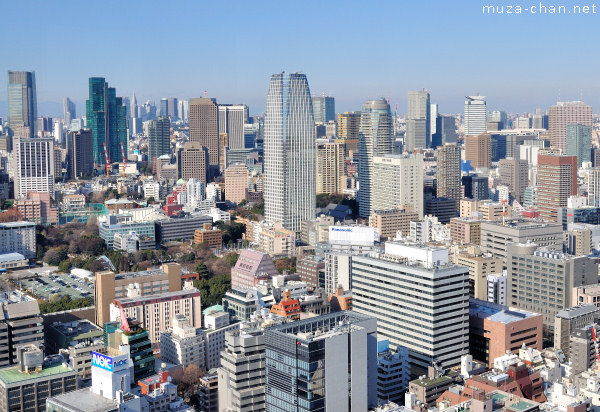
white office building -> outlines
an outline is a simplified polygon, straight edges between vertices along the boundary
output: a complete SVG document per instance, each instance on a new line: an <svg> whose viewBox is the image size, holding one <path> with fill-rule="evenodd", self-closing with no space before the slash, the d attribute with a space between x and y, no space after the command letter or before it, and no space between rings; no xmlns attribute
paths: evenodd
<svg viewBox="0 0 600 412"><path fill-rule="evenodd" d="M371 207L375 210L411 209L419 214L419 218L423 218L423 181L424 167L422 154L414 154L410 155L386 155L382 157L374 157L373 162L373 170L374 180L377 184L373 186Z"/></svg>
<svg viewBox="0 0 600 412"><path fill-rule="evenodd" d="M392 346L403 346L408 348L411 373L416 375L424 373L432 361L436 361L444 368L460 365L461 356L467 354L469 349L469 298L468 289L469 275L466 267L449 263L448 249L396 242L386 242L385 253L368 256L353 256L351 273L353 297L353 311L377 318L377 336L388 338Z"/></svg>
<svg viewBox="0 0 600 412"><path fill-rule="evenodd" d="M31 222L20 221L18 222L12 222L0 223L0 254L13 253L19 253L28 259L32 259L36 257L36 238L35 223Z"/></svg>
<svg viewBox="0 0 600 412"><path fill-rule="evenodd" d="M161 359L171 364L181 365L185 368L193 364L197 366L202 370L205 370L205 355L204 351L205 345L205 336L202 330L191 325L189 318L183 315L175 315L173 318L173 325L171 330L160 335L160 343Z"/></svg>
<svg viewBox="0 0 600 412"><path fill-rule="evenodd" d="M467 136L474 135L476 136L487 132L487 110L485 96L475 95L477 96L467 96L465 101L464 110L464 135Z"/></svg>
<svg viewBox="0 0 600 412"><path fill-rule="evenodd" d="M226 133L228 136L228 147L231 149L245 149L244 138L244 125L248 120L248 106L244 105L220 105L218 107L218 115L219 133Z"/></svg>
<svg viewBox="0 0 600 412"><path fill-rule="evenodd" d="M41 192L50 193L51 198L54 198L55 164L54 157L54 139L50 138L20 138L16 137L14 143L13 161L14 169L14 183L15 199L26 197L28 192Z"/></svg>

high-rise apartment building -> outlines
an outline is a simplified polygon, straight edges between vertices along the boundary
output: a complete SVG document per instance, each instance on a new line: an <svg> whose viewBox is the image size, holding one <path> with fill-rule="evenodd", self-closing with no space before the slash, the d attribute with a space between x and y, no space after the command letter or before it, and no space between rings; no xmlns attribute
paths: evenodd
<svg viewBox="0 0 600 412"><path fill-rule="evenodd" d="M372 202L373 186L378 183L374 181L373 170L373 157L382 156L393 153L393 141L392 118L388 102L384 98L376 100L370 100L365 103L361 115L359 134L359 176L360 186L358 194L359 210L359 216L366 218L373 212Z"/></svg>
<svg viewBox="0 0 600 412"><path fill-rule="evenodd" d="M94 169L93 148L93 134L89 129L83 130L84 129L77 131L69 131L67 134L67 174L71 179L83 176L90 176Z"/></svg>
<svg viewBox="0 0 600 412"><path fill-rule="evenodd" d="M345 149L343 141L331 139L316 139L316 194L328 193L329 194L342 194L346 186L345 161Z"/></svg>
<svg viewBox="0 0 600 412"><path fill-rule="evenodd" d="M32 138L36 136L37 105L35 71L8 71L8 125L15 136Z"/></svg>
<svg viewBox="0 0 600 412"><path fill-rule="evenodd" d="M361 116L360 112L345 112L337 115L337 133L339 138L344 140L346 147L346 156L350 156L353 157L358 155L358 147L360 123Z"/></svg>
<svg viewBox="0 0 600 412"><path fill-rule="evenodd" d="M538 197L538 208L540 213L540 217L548 221L556 222L559 208L567 207L567 201L570 196L577 195L578 188L577 183L577 157L552 154L546 155L538 155L538 168L537 175Z"/></svg>
<svg viewBox="0 0 600 412"><path fill-rule="evenodd" d="M34 259L36 256L36 232L35 223L31 222L19 221L17 222L10 222L0 223L0 254L14 253L18 253L22 255L27 259Z"/></svg>
<svg viewBox="0 0 600 412"><path fill-rule="evenodd" d="M419 153L415 153L411 155L387 155L380 157L378 156L373 158L373 181L377 183L373 187L372 193L371 206L373 211L381 210L402 209L412 210L417 213L419 218L423 217L424 206L423 201L423 155Z"/></svg>
<svg viewBox="0 0 600 412"><path fill-rule="evenodd" d="M412 375L420 376L435 361L444 368L460 365L461 356L468 353L468 345L469 275L466 267L449 263L448 249L427 247L396 242L385 242L385 253L376 258L367 256L352 256L352 272L353 312L376 317L378 336L388 338L392 346L403 346L408 348Z"/></svg>
<svg viewBox="0 0 600 412"><path fill-rule="evenodd" d="M27 197L27 192L48 192L54 199L55 164L54 153L54 139L50 138L21 138L14 139L14 182L15 198Z"/></svg>
<svg viewBox="0 0 600 412"><path fill-rule="evenodd" d="M577 257L544 247L540 247L534 243L517 243L508 245L506 263L508 279L508 304L512 306L542 314L544 326L552 333L554 329L555 317L562 309L574 306L573 289L579 286L598 283L598 267L594 261L584 256Z"/></svg>
<svg viewBox="0 0 600 412"><path fill-rule="evenodd" d="M485 96L467 96L464 105L464 136L477 136L483 133L486 133L487 119L487 112Z"/></svg>
<svg viewBox="0 0 600 412"><path fill-rule="evenodd" d="M461 151L459 147L454 144L447 144L436 149L437 165L436 171L437 193L437 198L446 198L453 199L456 204L456 211L459 211L459 203L462 196L461 181Z"/></svg>
<svg viewBox="0 0 600 412"><path fill-rule="evenodd" d="M148 159L150 163L152 160L166 154L169 155L171 151L170 148L170 121L168 116L160 116L158 119L149 121L148 132L149 136L148 141Z"/></svg>
<svg viewBox="0 0 600 412"><path fill-rule="evenodd" d="M471 162L471 167L476 168L490 168L491 164L491 135L484 133L477 135L466 135L464 144L465 148L465 160Z"/></svg>
<svg viewBox="0 0 600 412"><path fill-rule="evenodd" d="M335 101L334 97L327 96L329 97L321 96L323 97L312 97L312 103L313 107L314 119L315 123L322 123L324 124L336 120L335 111Z"/></svg>
<svg viewBox="0 0 600 412"><path fill-rule="evenodd" d="M405 151L412 151L416 148L428 148L431 144L431 114L430 93L425 89L420 91L408 91L408 111L406 121Z"/></svg>
<svg viewBox="0 0 600 412"><path fill-rule="evenodd" d="M220 104L218 107L218 118L219 134L226 133L228 137L228 145L229 149L245 149L244 130L244 126L248 121L248 106L244 105L224 105Z"/></svg>
<svg viewBox="0 0 600 412"><path fill-rule="evenodd" d="M580 168L583 162L591 162L591 142L592 128L593 127L581 124L567 124L566 131L566 149L565 154L577 157L577 164Z"/></svg>
<svg viewBox="0 0 600 412"><path fill-rule="evenodd" d="M63 119L66 125L70 125L71 121L76 118L77 118L76 113L76 107L74 102L72 101L67 97L65 97L63 101Z"/></svg>
<svg viewBox="0 0 600 412"><path fill-rule="evenodd" d="M567 141L567 124L580 124L586 126L592 126L592 107L581 101L573 101L571 102L559 102L555 105L550 107L549 112L549 134L551 145L565 152L567 148L566 139Z"/></svg>
<svg viewBox="0 0 600 412"><path fill-rule="evenodd" d="M219 161L219 137L218 114L218 107L215 99L211 98L195 98L190 100L189 106L190 142L199 144L208 150L209 164L212 167L218 167Z"/></svg>
<svg viewBox="0 0 600 412"><path fill-rule="evenodd" d="M89 80L89 98L86 102L86 126L92 131L93 137L93 153L95 165L106 165L105 147L108 155L109 162L115 162L122 158L121 147L123 147L127 158L128 141L127 130L126 108L121 97L116 97L116 89L108 86L105 78L97 77L91 77Z"/></svg>
<svg viewBox="0 0 600 412"><path fill-rule="evenodd" d="M588 205L596 207L600 207L600 167L595 167L589 170L588 181Z"/></svg>
<svg viewBox="0 0 600 412"><path fill-rule="evenodd" d="M266 363L266 411L288 411L286 410L307 411L331 410L340 411L365 411L377 404L377 321L369 315L358 314L354 311L345 311L332 313L290 323L274 326L265 330Z"/></svg>
<svg viewBox="0 0 600 412"><path fill-rule="evenodd" d="M298 73L279 73L271 77L267 99L265 123L264 146L265 185L264 189L265 221L272 223L280 222L285 228L296 232L300 232L302 220L313 220L315 214L316 200L315 167L315 132L311 98L306 75Z"/></svg>
<svg viewBox="0 0 600 412"><path fill-rule="evenodd" d="M525 189L528 185L528 164L526 160L511 158L501 159L499 163L500 178L502 184L508 186L511 194L519 203L523 203Z"/></svg>
<svg viewBox="0 0 600 412"><path fill-rule="evenodd" d="M184 179L195 178L203 183L207 184L207 171L209 164L209 154L206 148L198 143L189 142L177 149L177 161L178 179Z"/></svg>

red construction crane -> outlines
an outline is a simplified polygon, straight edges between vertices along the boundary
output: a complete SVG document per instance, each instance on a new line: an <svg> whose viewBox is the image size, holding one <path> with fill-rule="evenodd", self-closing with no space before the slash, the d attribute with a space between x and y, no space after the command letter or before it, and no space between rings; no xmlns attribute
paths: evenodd
<svg viewBox="0 0 600 412"><path fill-rule="evenodd" d="M126 157L125 156L123 142L121 142L121 147L123 163L123 170L122 175L124 179L125 177L126 159Z"/></svg>
<svg viewBox="0 0 600 412"><path fill-rule="evenodd" d="M103 143L105 155L106 163L106 177L109 178L109 173L110 163L108 154L107 150L106 145L107 144Z"/></svg>

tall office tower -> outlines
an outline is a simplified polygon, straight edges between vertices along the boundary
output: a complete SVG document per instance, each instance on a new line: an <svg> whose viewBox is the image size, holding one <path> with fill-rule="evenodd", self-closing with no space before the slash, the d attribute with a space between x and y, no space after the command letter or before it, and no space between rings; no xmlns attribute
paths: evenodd
<svg viewBox="0 0 600 412"><path fill-rule="evenodd" d="M580 168L583 162L591 162L591 138L592 130L591 126L588 126L580 124L568 124L566 130L566 149L565 153L570 156L577 156L577 164Z"/></svg>
<svg viewBox="0 0 600 412"><path fill-rule="evenodd" d="M177 112L179 117L184 123L188 123L188 119L189 101L187 100L178 100L178 112Z"/></svg>
<svg viewBox="0 0 600 412"><path fill-rule="evenodd" d="M16 199L26 197L28 192L41 192L50 193L51 197L54 198L55 163L54 158L54 139L50 138L18 138L14 138L14 190Z"/></svg>
<svg viewBox="0 0 600 412"><path fill-rule="evenodd" d="M306 76L299 73L281 74L272 75L267 98L264 141L264 157L265 179L264 193L265 205L265 220L272 223L281 222L285 228L297 232L301 230L301 221L311 220L315 217L316 197L315 170L315 131L310 92Z"/></svg>
<svg viewBox="0 0 600 412"><path fill-rule="evenodd" d="M508 279L508 304L512 306L543 314L544 329L554 332L555 317L560 310L571 307L577 304L574 300L572 291L575 287L599 283L597 277L598 272L597 263L585 256L577 257L531 243L514 243L507 246L507 259L506 263Z"/></svg>
<svg viewBox="0 0 600 412"><path fill-rule="evenodd" d="M178 99L175 97L169 97L168 100L168 105L167 109L168 114L167 115L172 118L179 118L178 111Z"/></svg>
<svg viewBox="0 0 600 412"><path fill-rule="evenodd" d="M245 149L244 132L244 126L248 121L248 106L244 105L218 105L218 119L219 133L227 133L228 137L228 147L231 149Z"/></svg>
<svg viewBox="0 0 600 412"><path fill-rule="evenodd" d="M94 138L93 143L93 152L95 165L106 165L106 160L104 149L105 144L110 162L115 162L122 158L121 151L121 145L123 145L126 157L128 148L127 135L127 129L126 108L123 106L121 97L116 97L116 89L108 86L105 78L97 77L91 77L89 80L89 98L86 102L86 120L87 128L91 130Z"/></svg>
<svg viewBox="0 0 600 412"><path fill-rule="evenodd" d="M501 159L499 163L499 168L501 183L509 187L510 192L517 201L522 204L524 199L525 188L528 186L528 164L526 160L511 158Z"/></svg>
<svg viewBox="0 0 600 412"><path fill-rule="evenodd" d="M467 136L473 135L477 136L487 131L486 127L487 123L487 113L485 96L466 96L464 108L464 135Z"/></svg>
<svg viewBox="0 0 600 412"><path fill-rule="evenodd" d="M76 114L76 108L75 103L71 101L68 97L65 97L63 103L63 119L66 125L70 125L71 121L77 117Z"/></svg>
<svg viewBox="0 0 600 412"><path fill-rule="evenodd" d="M478 135L466 135L464 144L465 148L465 160L470 161L473 168L490 168L491 164L491 135L486 133Z"/></svg>
<svg viewBox="0 0 600 412"><path fill-rule="evenodd" d="M8 126L13 132L15 136L32 138L36 136L37 104L36 90L35 71L8 71Z"/></svg>
<svg viewBox="0 0 600 412"><path fill-rule="evenodd" d="M399 242L385 242L385 253L378 258L365 256L353 256L351 272L353 299L353 312L374 316L377 320L378 337L387 337L393 347L398 345L408 348L412 376L417 376L423 373L434 360L442 367L446 368L460 365L461 356L468 353L469 276L468 267L450 264L447 248L407 244Z"/></svg>
<svg viewBox="0 0 600 412"><path fill-rule="evenodd" d="M458 211L461 197L461 151L459 147L454 144L447 144L436 149L437 163L436 173L437 193L437 198L449 198L455 200L456 206L456 211Z"/></svg>
<svg viewBox="0 0 600 412"><path fill-rule="evenodd" d="M471 175L462 176L461 182L464 187L464 197L470 199L481 200L489 198L489 181L488 177L484 176ZM470 217L470 212L467 216Z"/></svg>
<svg viewBox="0 0 600 412"><path fill-rule="evenodd" d="M458 136L456 132L456 120L454 116L448 115L438 115L435 120L436 124L436 129L435 133L432 133L431 146L434 149L445 144L450 143L456 143Z"/></svg>
<svg viewBox="0 0 600 412"><path fill-rule="evenodd" d="M190 142L195 142L207 148L209 156L209 164L212 166L218 166L219 162L219 138L218 115L218 109L216 99L210 98L193 98L189 104Z"/></svg>
<svg viewBox="0 0 600 412"><path fill-rule="evenodd" d="M577 195L578 188L577 183L577 157L552 154L538 156L537 187L538 187L538 208L540 213L540 217L548 221L555 222L557 221L558 208L567 207L567 201L569 197Z"/></svg>
<svg viewBox="0 0 600 412"><path fill-rule="evenodd" d="M71 179L84 176L89 176L93 173L94 165L92 148L93 144L93 136L91 130L81 130L77 131L69 131L67 135L67 171L68 175Z"/></svg>
<svg viewBox="0 0 600 412"><path fill-rule="evenodd" d="M316 194L328 193L329 194L342 194L346 186L345 161L345 150L343 141L331 139L316 139Z"/></svg>
<svg viewBox="0 0 600 412"><path fill-rule="evenodd" d="M440 115L439 112L439 108L438 104L434 103L430 104L430 141L432 141L433 137L433 135L437 133L437 119Z"/></svg>
<svg viewBox="0 0 600 412"><path fill-rule="evenodd" d="M359 215L365 218L369 217L373 210L371 205L372 191L372 185L379 183L373 181L373 158L377 156L382 156L393 153L392 122L392 118L388 102L384 98L376 100L370 100L364 103L361 115L359 134L359 176L360 186L358 195L359 207Z"/></svg>
<svg viewBox="0 0 600 412"><path fill-rule="evenodd" d="M581 101L574 101L572 102L558 102L555 106L551 106L549 110L549 133L551 145L566 153L567 124L580 124L586 126L592 126L592 107Z"/></svg>
<svg viewBox="0 0 600 412"><path fill-rule="evenodd" d="M148 126L148 131L149 135L148 142L148 159L150 163L152 160L166 154L171 154L170 141L170 121L168 116L161 116L155 120L151 120Z"/></svg>
<svg viewBox="0 0 600 412"><path fill-rule="evenodd" d="M177 159L178 179L186 179L195 178L205 184L207 183L207 178L208 160L209 156L206 148L198 143L189 142L177 149Z"/></svg>
<svg viewBox="0 0 600 412"><path fill-rule="evenodd" d="M335 108L335 101L333 97L326 97L312 97L312 101L314 116L315 123L322 123L324 124L330 121L336 121Z"/></svg>
<svg viewBox="0 0 600 412"><path fill-rule="evenodd" d="M345 112L337 115L337 133L339 138L344 139L346 146L346 156L354 157L358 155L358 147L360 123L361 116L360 112Z"/></svg>
<svg viewBox="0 0 600 412"><path fill-rule="evenodd" d="M169 114L169 102L167 98L163 98L160 100L159 115L160 116L168 116Z"/></svg>
<svg viewBox="0 0 600 412"><path fill-rule="evenodd" d="M419 153L415 153L411 155L387 155L380 157L374 157L373 162L373 179L376 183L373 188L371 204L373 211L385 210L402 209L418 213L419 219L423 218L423 185L424 171L423 155Z"/></svg>
<svg viewBox="0 0 600 412"><path fill-rule="evenodd" d="M130 113L131 119L134 119L140 117L138 110L138 106L137 101L135 94L135 92L133 92L133 93L130 105Z"/></svg>
<svg viewBox="0 0 600 412"><path fill-rule="evenodd" d="M408 91L408 111L406 121L405 151L412 151L416 148L428 148L431 144L431 112L430 95L429 91L423 90L419 91Z"/></svg>
<svg viewBox="0 0 600 412"><path fill-rule="evenodd" d="M377 322L368 314L359 314L354 311L343 311L323 315L290 323L274 326L265 330L266 364L266 410L271 412L292 410L305 412L312 411L365 411L377 405Z"/></svg>
<svg viewBox="0 0 600 412"><path fill-rule="evenodd" d="M588 205L596 207L600 207L600 167L595 167L589 170L588 181Z"/></svg>

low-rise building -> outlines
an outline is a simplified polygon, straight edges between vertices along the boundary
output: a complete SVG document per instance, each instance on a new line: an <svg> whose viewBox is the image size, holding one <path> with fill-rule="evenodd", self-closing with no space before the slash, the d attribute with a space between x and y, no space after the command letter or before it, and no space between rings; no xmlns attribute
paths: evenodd
<svg viewBox="0 0 600 412"><path fill-rule="evenodd" d="M479 245L481 238L481 221L479 220L468 218L462 218L452 218L450 221L450 234L453 241L460 244L472 244Z"/></svg>
<svg viewBox="0 0 600 412"><path fill-rule="evenodd" d="M555 317L554 332L554 347L563 351L563 352L568 359L570 352L570 343L571 335L577 330L595 323L600 315L600 309L594 304L584 303L573 307L563 309L558 312Z"/></svg>
<svg viewBox="0 0 600 412"><path fill-rule="evenodd" d="M410 235L410 222L419 220L419 216L418 212L406 209L393 209L391 210L375 210L369 217L369 226L376 228L382 238L391 240L397 236L398 232L400 232L402 236L406 237Z"/></svg>
<svg viewBox="0 0 600 412"><path fill-rule="evenodd" d="M160 342L161 358L166 362L178 365L182 365L185 368L192 364L198 366L201 370L205 370L205 356L204 352L205 346L205 336L201 329L197 328L190 324L190 320L184 315L175 315L173 318L173 325L171 330L160 334Z"/></svg>
<svg viewBox="0 0 600 412"><path fill-rule="evenodd" d="M302 259L298 260L296 266L296 272L300 277L301 280L305 282L309 290L313 290L319 287L324 287L324 279L325 263L323 257L314 255L309 255Z"/></svg>
<svg viewBox="0 0 600 412"><path fill-rule="evenodd" d="M200 244L205 243L210 248L218 248L222 246L222 231L217 228L213 228L210 223L205 223L201 229L196 229L194 233L194 244Z"/></svg>
<svg viewBox="0 0 600 412"><path fill-rule="evenodd" d="M189 240L194 238L195 230L203 228L203 224L213 224L213 217L206 215L192 217L188 216L182 217L174 217L167 219L160 220L155 222L157 243L162 243L179 240Z"/></svg>

